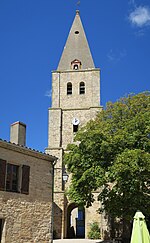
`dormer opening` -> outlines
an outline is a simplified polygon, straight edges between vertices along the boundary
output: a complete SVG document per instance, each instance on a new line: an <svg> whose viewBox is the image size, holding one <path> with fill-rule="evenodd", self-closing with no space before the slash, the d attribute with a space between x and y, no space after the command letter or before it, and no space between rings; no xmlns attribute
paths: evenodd
<svg viewBox="0 0 150 243"><path fill-rule="evenodd" d="M73 68L74 70L78 70L79 68L77 64L74 64Z"/></svg>
<svg viewBox="0 0 150 243"><path fill-rule="evenodd" d="M81 69L81 61L80 61L77 59L73 60L71 63L71 67L73 70L77 70Z"/></svg>

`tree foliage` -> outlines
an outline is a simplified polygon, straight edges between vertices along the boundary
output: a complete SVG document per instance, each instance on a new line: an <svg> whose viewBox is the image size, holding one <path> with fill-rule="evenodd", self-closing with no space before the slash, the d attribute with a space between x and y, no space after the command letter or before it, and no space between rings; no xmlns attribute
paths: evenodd
<svg viewBox="0 0 150 243"><path fill-rule="evenodd" d="M67 147L68 152L65 153L64 158L68 170L72 175L71 185L68 191L68 194L71 200L77 203L90 206L94 200L93 193L96 190L100 189L98 198L102 204L102 208L99 210L104 210L110 215L117 217L132 218L136 210L141 210L145 215L150 215L150 92L145 92L137 95L130 95L121 99L114 103L109 102L105 110L97 114L96 119L88 122L86 126L80 129L75 138L76 144L69 144Z"/></svg>

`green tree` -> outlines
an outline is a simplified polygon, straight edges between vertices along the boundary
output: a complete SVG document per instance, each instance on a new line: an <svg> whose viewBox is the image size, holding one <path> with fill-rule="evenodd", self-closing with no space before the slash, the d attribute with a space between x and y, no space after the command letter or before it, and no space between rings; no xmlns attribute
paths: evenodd
<svg viewBox="0 0 150 243"><path fill-rule="evenodd" d="M80 129L75 138L76 144L69 144L67 147L67 151L64 156L64 161L67 166L68 171L72 174L72 179L68 194L71 200L79 204L90 206L94 200L93 193L97 189L101 188L98 198L101 202L103 207L98 210L105 210L110 216L123 218L128 220L132 219L134 214L137 209L142 211L146 215L150 215L150 92L146 92L136 95L130 95L121 99L114 103L108 102L106 109L99 113L98 114L95 120L91 120L86 126Z"/></svg>

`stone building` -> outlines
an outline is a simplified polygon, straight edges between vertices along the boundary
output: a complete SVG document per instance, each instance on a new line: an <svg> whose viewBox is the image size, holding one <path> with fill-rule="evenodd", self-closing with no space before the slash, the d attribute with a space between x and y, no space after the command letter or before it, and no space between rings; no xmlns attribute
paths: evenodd
<svg viewBox="0 0 150 243"><path fill-rule="evenodd" d="M63 157L67 144L73 143L75 134L81 126L85 125L88 121L96 116L97 113L103 109L100 105L100 69L95 67L85 33L80 17L79 11L77 10L71 29L56 71L52 71L52 105L49 109L49 123L48 146L46 153L51 154L57 157L58 161L55 167L54 186L54 232L57 238L75 237L86 238L88 233L90 224L94 221L97 221L102 229L106 230L106 223L103 215L98 215L97 210L100 206L97 200L93 205L93 207L87 208L81 208L77 205L73 203L70 203L65 195L65 188L69 183L69 179L66 185L63 179L63 174L66 170L63 163Z"/></svg>
<svg viewBox="0 0 150 243"><path fill-rule="evenodd" d="M11 129L10 142L0 140L0 243L48 243L52 242L52 202L53 198L52 194L53 190L53 165L56 159L55 157L25 147L25 137L26 125L20 122L12 123Z"/></svg>

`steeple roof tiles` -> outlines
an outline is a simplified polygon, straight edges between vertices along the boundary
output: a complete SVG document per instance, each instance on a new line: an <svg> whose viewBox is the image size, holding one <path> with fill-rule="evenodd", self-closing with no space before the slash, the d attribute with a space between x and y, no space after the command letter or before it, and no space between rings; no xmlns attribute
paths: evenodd
<svg viewBox="0 0 150 243"><path fill-rule="evenodd" d="M76 59L80 61L82 66L82 69L90 69L95 68L93 60L88 43L86 37L82 23L80 17L78 9L76 12L76 15L69 33L69 35L64 48L59 64L57 70L59 71L66 70L70 70L71 68L71 62Z"/></svg>

